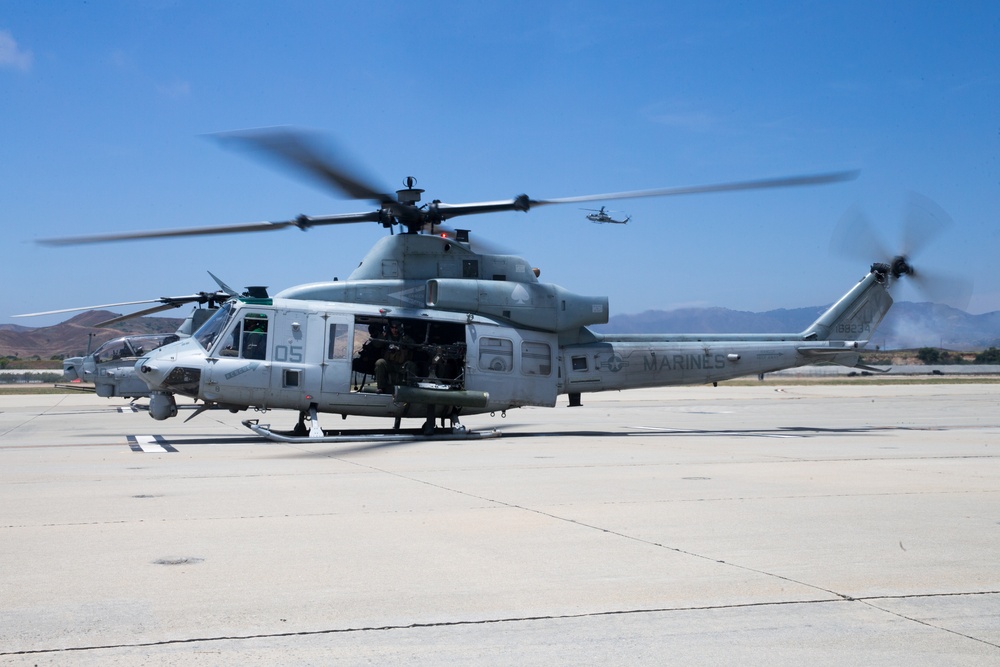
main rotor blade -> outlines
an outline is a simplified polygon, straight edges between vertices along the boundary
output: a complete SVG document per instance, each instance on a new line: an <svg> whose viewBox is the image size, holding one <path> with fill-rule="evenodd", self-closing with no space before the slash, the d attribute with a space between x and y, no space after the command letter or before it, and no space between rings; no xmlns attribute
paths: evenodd
<svg viewBox="0 0 1000 667"><path fill-rule="evenodd" d="M298 140L298 134L288 131L262 131L258 133L237 133L233 135L249 141L249 145L262 147L288 162L316 174L321 173L340 189L355 197L373 199L381 204L379 210L360 213L352 213L315 217L302 215L292 221L262 222L166 230L129 232L37 240L42 245L58 246L134 240L277 230L292 226L305 230L312 226L366 222L379 222L386 226L399 222L411 228L427 222L436 224L452 217L512 210L527 211L534 206L644 197L657 197L825 184L851 180L857 177L859 171L850 171L695 186L666 188L540 200L534 200L523 194L514 199L453 205L434 201L424 209L401 205L395 200L348 176L314 154L308 146Z"/></svg>
<svg viewBox="0 0 1000 667"><path fill-rule="evenodd" d="M167 304L138 311L134 313L123 315L94 324L94 328L101 328L139 317L172 309L180 306L182 304L171 304Z"/></svg>
<svg viewBox="0 0 1000 667"><path fill-rule="evenodd" d="M213 134L223 145L231 145L250 149L306 174L352 199L370 200L383 204L396 204L395 197L366 182L357 175L357 169L348 167L319 149L319 137L311 137L301 131L286 127L275 127Z"/></svg>
<svg viewBox="0 0 1000 667"><path fill-rule="evenodd" d="M108 308L154 303L162 303L162 299L153 299L137 301L116 303L90 306L70 308L64 309L40 312L14 315L11 317L28 317L41 316L91 310L102 310Z"/></svg>
<svg viewBox="0 0 1000 667"><path fill-rule="evenodd" d="M224 282L210 271L207 271L208 273L214 280L223 292L232 297L239 295L236 291Z"/></svg>
<svg viewBox="0 0 1000 667"><path fill-rule="evenodd" d="M431 213L437 213L442 220L458 216L511 210L526 211L533 207L545 205L649 197L658 197L801 186L826 184L848 181L857 178L859 170L819 174L704 185L666 188L536 200L523 195L510 200L461 204L432 203L429 208Z"/></svg>
<svg viewBox="0 0 1000 667"><path fill-rule="evenodd" d="M312 226L332 224L343 224L379 221L381 217L381 211L315 217L301 216L294 220L275 222L238 223L238 224L167 230L158 230L44 239L36 240L40 245L59 246L147 239L264 231L269 231L293 227L305 230Z"/></svg>
<svg viewBox="0 0 1000 667"><path fill-rule="evenodd" d="M172 297L162 297L154 299L79 307L25 314L15 315L11 317L27 317L49 315L80 311L95 310L102 310L108 308L155 303L163 304L152 308L129 315L125 319L135 317L154 312L176 308L189 303L206 303L210 301L223 302L232 295L222 292L202 293Z"/></svg>
<svg viewBox="0 0 1000 667"><path fill-rule="evenodd" d="M746 181L704 185L611 193L600 195L590 195L531 201L532 206L555 204L575 203L604 200L670 196L735 191L816 185L848 181L856 179L860 171L847 171Z"/></svg>

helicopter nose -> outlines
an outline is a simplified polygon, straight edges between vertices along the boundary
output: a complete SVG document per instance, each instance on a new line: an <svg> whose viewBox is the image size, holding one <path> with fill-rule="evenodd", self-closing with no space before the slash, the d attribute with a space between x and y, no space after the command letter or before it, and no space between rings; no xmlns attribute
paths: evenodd
<svg viewBox="0 0 1000 667"><path fill-rule="evenodd" d="M197 397L200 388L201 376L201 368L190 365L184 365L160 359L151 358L138 360L135 367L140 378L154 391L162 391Z"/></svg>
<svg viewBox="0 0 1000 667"><path fill-rule="evenodd" d="M138 376L155 390L165 377L164 371L168 372L176 360L176 356L171 349L177 344L173 343L151 350L137 360L134 367Z"/></svg>
<svg viewBox="0 0 1000 667"><path fill-rule="evenodd" d="M203 351L188 338L180 341L158 348L137 361L134 367L137 375L153 391L163 391L188 395L196 395L200 386L201 372L205 357Z"/></svg>
<svg viewBox="0 0 1000 667"><path fill-rule="evenodd" d="M139 378L140 378L153 390L162 388L163 383L168 374L171 369L167 369L164 373L164 364L158 362L154 357L142 358L136 362L135 369Z"/></svg>

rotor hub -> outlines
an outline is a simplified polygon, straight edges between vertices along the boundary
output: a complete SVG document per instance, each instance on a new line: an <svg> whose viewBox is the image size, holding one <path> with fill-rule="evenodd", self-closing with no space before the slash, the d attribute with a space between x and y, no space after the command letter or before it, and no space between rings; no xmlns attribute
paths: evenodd
<svg viewBox="0 0 1000 667"><path fill-rule="evenodd" d="M413 205L421 200L421 195L425 190L415 187L417 182L414 177L408 176L404 181L405 188L396 191L398 203L405 205Z"/></svg>
<svg viewBox="0 0 1000 667"><path fill-rule="evenodd" d="M904 275L909 275L913 274L913 268L908 262L905 256L900 255L893 258L891 266L891 271L893 279L897 279Z"/></svg>
<svg viewBox="0 0 1000 667"><path fill-rule="evenodd" d="M878 277L879 282L885 282L890 278L896 280L905 275L913 275L915 272L905 256L900 255L893 258L890 263L878 262L871 265L870 271Z"/></svg>

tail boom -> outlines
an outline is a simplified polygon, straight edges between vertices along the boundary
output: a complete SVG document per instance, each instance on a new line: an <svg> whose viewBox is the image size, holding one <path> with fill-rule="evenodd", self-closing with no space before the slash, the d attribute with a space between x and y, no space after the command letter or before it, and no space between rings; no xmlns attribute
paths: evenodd
<svg viewBox="0 0 1000 667"><path fill-rule="evenodd" d="M589 335L589 341L563 346L564 379L560 393L577 393L635 388L708 383L824 362L859 368L860 353L892 304L884 274L873 270L803 332L783 334L675 334Z"/></svg>

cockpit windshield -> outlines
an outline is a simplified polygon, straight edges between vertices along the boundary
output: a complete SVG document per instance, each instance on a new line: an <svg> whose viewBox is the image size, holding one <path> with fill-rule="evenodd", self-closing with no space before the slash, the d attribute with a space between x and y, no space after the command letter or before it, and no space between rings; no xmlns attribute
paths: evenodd
<svg viewBox="0 0 1000 667"><path fill-rule="evenodd" d="M135 355L126 337L120 337L108 341L101 345L93 354L94 358L97 363L126 357L130 358L135 356Z"/></svg>
<svg viewBox="0 0 1000 667"><path fill-rule="evenodd" d="M207 352L209 351L221 331L225 329L231 318L233 306L232 302L227 302L220 307L217 312L204 323L195 333L193 337Z"/></svg>
<svg viewBox="0 0 1000 667"><path fill-rule="evenodd" d="M136 335L116 338L108 341L101 345L93 354L94 362L100 363L125 359L134 359L162 346L179 340L179 336L175 334L149 334L145 335Z"/></svg>

